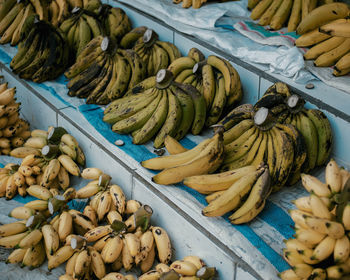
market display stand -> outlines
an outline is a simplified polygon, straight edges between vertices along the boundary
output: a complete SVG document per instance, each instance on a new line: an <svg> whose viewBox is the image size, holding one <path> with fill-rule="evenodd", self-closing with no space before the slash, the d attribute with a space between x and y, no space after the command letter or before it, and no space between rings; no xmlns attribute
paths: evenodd
<svg viewBox="0 0 350 280"><path fill-rule="evenodd" d="M207 218L201 215L200 211L201 205L188 193L180 188L170 186L166 187L154 184L151 180L152 174L140 166L139 162L105 139L82 115L79 111L56 98L46 90L39 86L22 80L15 76L7 66L0 64L2 74L9 85L17 87L17 98L22 104L21 114L31 123L32 128L46 129L50 125L63 126L75 136L86 153L88 166L98 167L112 175L113 181L121 186L125 191L128 198L135 199L151 205L154 211L153 219L155 223L167 229L170 235L177 258L192 254L200 256L209 264L217 267L220 279L278 279L275 268L273 263L263 263L260 255L264 248L254 248L253 244L244 239L243 227L234 227L221 218ZM205 55L216 54L230 60L240 74L245 94L243 102L254 104L272 82L279 81L286 82L297 93L309 101L308 107L317 106L326 113L331 122L335 138L333 154L340 164L349 166L350 148L346 139L350 134L350 115L347 109L350 99L349 95L341 91L333 89L318 81L314 83L315 88L311 90L306 90L305 85L297 84L290 80L281 76L271 75L261 70L260 66L248 64L233 57L212 46L208 43L183 34L162 22L130 6L116 2L108 1L113 6L122 7L136 26L144 25L154 29L159 35L161 40L173 42L185 54L191 47L198 47ZM270 200L278 204L281 197L285 195L286 202L281 204L284 211L291 207L286 201L290 202L296 189L301 189L297 187L282 190L280 195L273 195ZM267 232L264 241L276 250L281 252L283 245L283 236L276 233L277 239ZM253 224L258 232L261 221L259 217ZM323 172L319 170L317 174L321 177Z"/></svg>

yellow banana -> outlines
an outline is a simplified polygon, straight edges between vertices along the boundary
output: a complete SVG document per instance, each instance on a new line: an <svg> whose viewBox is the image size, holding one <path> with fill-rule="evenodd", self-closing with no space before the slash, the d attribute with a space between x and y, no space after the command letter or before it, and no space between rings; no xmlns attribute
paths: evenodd
<svg viewBox="0 0 350 280"><path fill-rule="evenodd" d="M246 175L238 180L228 189L220 196L209 204L209 205L202 210L202 214L206 216L220 216L234 209L238 206L241 201L242 197L248 193L262 172L263 171L257 170L256 171Z"/></svg>
<svg viewBox="0 0 350 280"><path fill-rule="evenodd" d="M118 236L115 236L108 239L103 249L102 248L101 256L104 262L107 263L113 263L119 256L122 252L123 247L123 243L122 239Z"/></svg>
<svg viewBox="0 0 350 280"><path fill-rule="evenodd" d="M86 273L89 273L91 261L91 256L88 250L86 249L82 250L82 252L81 250L76 259L74 270L74 274L73 274L75 278L82 279Z"/></svg>
<svg viewBox="0 0 350 280"><path fill-rule="evenodd" d="M71 246L67 246L67 245L58 249L55 254L48 259L48 269L51 270L57 267L68 260L73 254L75 251Z"/></svg>
<svg viewBox="0 0 350 280"><path fill-rule="evenodd" d="M315 248L313 254L313 258L319 261L322 261L328 258L333 252L335 247L336 241L337 240L332 238L328 236L327 235Z"/></svg>
<svg viewBox="0 0 350 280"><path fill-rule="evenodd" d="M6 248L13 248L19 244L23 238L25 238L29 233L27 230L26 232L20 233L13 235L8 236L0 238L0 246Z"/></svg>
<svg viewBox="0 0 350 280"><path fill-rule="evenodd" d="M251 165L237 169L225 172L214 174L205 175L193 176L185 178L183 183L187 186L196 190L201 193L205 193L219 191L228 189L231 185L244 176L255 171L256 167Z"/></svg>
<svg viewBox="0 0 350 280"><path fill-rule="evenodd" d="M37 244L41 241L43 236L41 230L37 229L36 229L32 231L21 240L18 245L19 248L29 248L34 246Z"/></svg>
<svg viewBox="0 0 350 280"><path fill-rule="evenodd" d="M302 183L306 190L311 193L312 192L316 194L317 196L322 197L329 197L331 196L331 192L327 185L323 183L315 177L310 175L305 174L301 174Z"/></svg>
<svg viewBox="0 0 350 280"><path fill-rule="evenodd" d="M26 252L29 249L24 249L18 248L20 249L16 249L13 251L11 253L8 257L6 261L6 263L18 263L22 262Z"/></svg>
<svg viewBox="0 0 350 280"><path fill-rule="evenodd" d="M115 185L111 185L109 189L110 191L110 195L112 199L113 203L116 207L116 209L121 215L124 213L126 206L126 199L125 195L123 191L119 186L114 184Z"/></svg>
<svg viewBox="0 0 350 280"><path fill-rule="evenodd" d="M181 260L177 260L170 265L170 269L172 269L176 272L182 275L188 276L192 276L196 275L197 270L198 270L196 266L190 262Z"/></svg>
<svg viewBox="0 0 350 280"><path fill-rule="evenodd" d="M60 163L68 172L74 176L80 176L80 170L78 166L69 156L65 155L60 155L58 158L58 159Z"/></svg>
<svg viewBox="0 0 350 280"><path fill-rule="evenodd" d="M28 188L27 187L27 192L31 195L39 199L44 200L48 200L53 197L52 196L51 192L46 188L39 185L33 185Z"/></svg>
<svg viewBox="0 0 350 280"><path fill-rule="evenodd" d="M45 261L45 256L46 258L44 246L41 241L39 243L32 247L27 249L26 253L23 258L22 265L23 266L28 266L30 270L31 269L38 267Z"/></svg>
<svg viewBox="0 0 350 280"><path fill-rule="evenodd" d="M318 196L314 194L311 194L310 197L310 204L312 211L313 215L317 217L326 219L330 220L332 217L332 215L328 209L328 208Z"/></svg>
<svg viewBox="0 0 350 280"><path fill-rule="evenodd" d="M66 211L64 211L60 216L59 220L58 233L60 241L63 242L65 241L67 236L71 234L73 231L73 221L72 217L70 213Z"/></svg>
<svg viewBox="0 0 350 280"><path fill-rule="evenodd" d="M82 178L90 180L98 180L101 174L102 176L103 172L103 171L98 168L86 168L82 171L81 176Z"/></svg>
<svg viewBox="0 0 350 280"><path fill-rule="evenodd" d="M302 229L296 229L296 233L295 235L296 239L305 244L309 247L312 247L316 245L322 241L325 237L326 235L312 230L310 229L306 229L300 228Z"/></svg>
<svg viewBox="0 0 350 280"><path fill-rule="evenodd" d="M342 224L337 222L330 221L330 220L313 217L309 216L305 218L306 223L311 229L316 231L320 233L327 234L330 238L337 239L338 239L344 236L344 228Z"/></svg>
<svg viewBox="0 0 350 280"><path fill-rule="evenodd" d="M170 240L168 235L165 230L160 227L153 227L152 229L152 233L154 238L157 249L160 262L163 263L167 264L170 260L172 255L171 246Z"/></svg>
<svg viewBox="0 0 350 280"><path fill-rule="evenodd" d="M337 193L341 191L342 185L342 178L340 173L340 169L336 162L332 159L331 159L327 165L325 171L325 180L327 185L329 186L333 193Z"/></svg>
<svg viewBox="0 0 350 280"><path fill-rule="evenodd" d="M109 189L102 194L98 207L96 212L98 217L98 219L100 222L109 211L112 203L112 199Z"/></svg>
<svg viewBox="0 0 350 280"><path fill-rule="evenodd" d="M334 260L336 264L339 263L343 263L349 258L350 248L350 242L348 236L345 235L341 238L336 240L334 248Z"/></svg>
<svg viewBox="0 0 350 280"><path fill-rule="evenodd" d="M140 239L134 234L132 233L128 233L124 236L125 238L126 244L128 247L130 253L132 257L134 257L138 254L139 254L141 247Z"/></svg>
<svg viewBox="0 0 350 280"><path fill-rule="evenodd" d="M35 211L29 207L21 206L22 207L17 207L12 210L9 215L11 217L18 219L27 219L31 216L35 214Z"/></svg>
<svg viewBox="0 0 350 280"><path fill-rule="evenodd" d="M4 237L9 236L16 234L21 233L27 230L26 224L25 221L17 221L19 222L8 223L10 224L5 224L0 226L0 237Z"/></svg>
<svg viewBox="0 0 350 280"><path fill-rule="evenodd" d="M84 236L87 242L92 242L96 241L101 238L107 235L113 231L110 225L105 225L107 226L99 226L95 228L88 231Z"/></svg>
<svg viewBox="0 0 350 280"><path fill-rule="evenodd" d="M50 254L51 255L52 255L56 252L59 247L59 236L55 229L54 229L52 225L48 224L42 227L42 232L46 249Z"/></svg>

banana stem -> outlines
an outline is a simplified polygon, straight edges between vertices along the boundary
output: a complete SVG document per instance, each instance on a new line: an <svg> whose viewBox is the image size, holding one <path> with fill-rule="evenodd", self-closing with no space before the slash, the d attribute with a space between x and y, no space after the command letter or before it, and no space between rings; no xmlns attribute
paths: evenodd
<svg viewBox="0 0 350 280"><path fill-rule="evenodd" d="M197 271L196 275L198 278L206 280L206 279L210 279L215 276L216 272L216 268L214 267L202 267Z"/></svg>
<svg viewBox="0 0 350 280"><path fill-rule="evenodd" d="M268 109L264 107L262 107L255 113L254 118L254 122L256 126L262 130L268 130L273 127L276 121L275 119Z"/></svg>
<svg viewBox="0 0 350 280"><path fill-rule="evenodd" d="M66 129L65 129L62 127L57 127L52 129L51 129L48 134L48 137L47 137L50 144L55 144L55 145L59 144L60 141L62 136L67 133Z"/></svg>
<svg viewBox="0 0 350 280"><path fill-rule="evenodd" d="M159 70L156 76L156 88L160 89L164 89L169 87L173 81L174 78L172 72L168 70L164 69L160 69L162 70Z"/></svg>
<svg viewBox="0 0 350 280"><path fill-rule="evenodd" d="M63 196L67 202L75 198L76 194L76 190L73 188L69 188L64 192Z"/></svg>
<svg viewBox="0 0 350 280"><path fill-rule="evenodd" d="M101 176L100 174L99 181L99 186L103 188L104 189L106 189L109 185L112 178L107 174L102 174Z"/></svg>
<svg viewBox="0 0 350 280"><path fill-rule="evenodd" d="M56 196L52 198L51 198L48 203L48 209L51 214L53 214L63 208L66 204L65 198L61 196Z"/></svg>
<svg viewBox="0 0 350 280"><path fill-rule="evenodd" d="M50 144L45 146L44 146L41 151L42 154L46 161L47 159L48 161L54 158L58 155L59 151L59 147L56 145Z"/></svg>
<svg viewBox="0 0 350 280"><path fill-rule="evenodd" d="M294 94L290 96L287 101L287 104L291 112L296 113L303 109L305 102L302 98L295 94Z"/></svg>
<svg viewBox="0 0 350 280"><path fill-rule="evenodd" d="M143 42L146 46L147 47L151 47L158 39L158 35L155 31L151 29L147 29L144 34L143 37Z"/></svg>
<svg viewBox="0 0 350 280"><path fill-rule="evenodd" d="M70 244L73 250L74 249L80 249L85 246L86 246L86 239L85 241L84 237L80 236L77 236L72 238Z"/></svg>
<svg viewBox="0 0 350 280"><path fill-rule="evenodd" d="M199 74L197 75L201 76L203 66L207 64L207 62L208 61L204 60L202 61L201 61L197 63L194 65L192 70L193 74Z"/></svg>
<svg viewBox="0 0 350 280"><path fill-rule="evenodd" d="M46 219L44 215L42 213L38 213L38 214L32 216L28 218L27 222L26 223L26 227L33 229L35 229L39 227Z"/></svg>
<svg viewBox="0 0 350 280"><path fill-rule="evenodd" d="M170 271L162 273L160 277L160 280L176 280L180 279L180 275L176 272L174 270L170 270Z"/></svg>
<svg viewBox="0 0 350 280"><path fill-rule="evenodd" d="M146 230L149 224L150 219L153 213L153 209L148 205L143 205L133 214L136 227L140 226L144 229L142 230Z"/></svg>

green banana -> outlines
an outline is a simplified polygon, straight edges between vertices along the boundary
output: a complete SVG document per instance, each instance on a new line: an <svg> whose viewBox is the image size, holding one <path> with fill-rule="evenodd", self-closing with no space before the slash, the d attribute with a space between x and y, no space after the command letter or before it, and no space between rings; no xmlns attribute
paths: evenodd
<svg viewBox="0 0 350 280"><path fill-rule="evenodd" d="M164 91L162 94L162 98L158 105L157 109L154 111L151 117L140 130L138 130L136 134L133 135L133 143L136 144L141 144L145 143L151 139L157 132L160 129L164 122L167 116L168 108L168 99L167 95Z"/></svg>
<svg viewBox="0 0 350 280"><path fill-rule="evenodd" d="M174 136L178 127L182 120L182 110L181 105L177 97L172 92L168 87L167 90L167 94L169 105L169 107L166 119L162 127L155 138L154 142L154 146L155 148L159 148L163 146L164 144L164 140L167 135Z"/></svg>

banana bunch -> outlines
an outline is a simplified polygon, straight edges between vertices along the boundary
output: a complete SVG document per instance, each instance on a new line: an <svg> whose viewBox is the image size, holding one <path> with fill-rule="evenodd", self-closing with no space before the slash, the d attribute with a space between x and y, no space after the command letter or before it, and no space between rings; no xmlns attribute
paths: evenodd
<svg viewBox="0 0 350 280"><path fill-rule="evenodd" d="M131 31L132 27L130 20L126 14L122 9L113 7L109 5L103 4L101 9L98 15L98 17L105 31L105 35L118 42L124 37L124 35Z"/></svg>
<svg viewBox="0 0 350 280"><path fill-rule="evenodd" d="M72 233L84 233L80 230L85 228L85 232L95 227L84 214L74 210L67 211L66 203L75 197L75 190L72 188L67 190L62 196L57 196L46 201L42 200L31 201L23 206L15 208L11 211L10 216L21 220L20 221L0 226L0 246L7 248L16 248L8 257L7 263L22 263L22 266L27 266L31 268L39 267L48 257L48 268L52 269L58 266L70 258L74 250L71 246L71 242L67 247L67 242L75 235ZM50 216L56 212L60 212L53 218Z"/></svg>
<svg viewBox="0 0 350 280"><path fill-rule="evenodd" d="M196 9L200 8L203 4L207 2L207 0L173 0L173 3L178 4L182 2L182 6L183 8L187 8L191 7L195 9Z"/></svg>
<svg viewBox="0 0 350 280"><path fill-rule="evenodd" d="M129 90L123 98L114 101L105 109L103 121L112 124L112 130L120 134L132 133L133 144L144 144L155 136L154 143L154 148L159 148L163 146L165 137L168 135L173 136L177 139L182 139L190 129L193 135L199 134L202 130L204 126L206 115L206 107L204 97L192 86L174 82L172 73L168 70L163 69L158 72L157 76L148 78Z"/></svg>
<svg viewBox="0 0 350 280"><path fill-rule="evenodd" d="M1 83L0 86L0 136L0 152L5 155L9 155L11 151L15 148L23 146L24 143L27 138L30 137L29 124L28 122L20 118L19 112L21 103L17 102L15 97L16 89L14 88L8 88L8 83Z"/></svg>
<svg viewBox="0 0 350 280"><path fill-rule="evenodd" d="M176 46L169 42L165 42L158 40L158 34L151 29L147 29L144 33L142 37L139 38L133 48L133 49L140 57L146 65L147 73L147 77L155 76L160 69L165 69L175 60L181 56L180 52Z"/></svg>
<svg viewBox="0 0 350 280"><path fill-rule="evenodd" d="M75 58L79 56L79 55L88 43L94 38L103 34L103 29L100 22L95 14L91 12L79 8L75 8L70 16L61 23L59 27L60 31L65 35L68 44L72 59L75 61Z"/></svg>
<svg viewBox="0 0 350 280"><path fill-rule="evenodd" d="M289 91L288 86L282 83L276 83L268 89L264 95L255 105L255 110L258 110L260 107L265 106L269 108L280 123L289 124L295 127L300 133L304 141L300 141L299 150L302 155L306 145L306 159L304 163L300 162L300 168L293 170L295 174L293 182L299 179L299 175L300 171L307 172L317 166L325 164L329 157L332 148L333 138L330 124L328 119L322 111L315 109L305 109L304 107L305 101L297 95L294 94Z"/></svg>
<svg viewBox="0 0 350 280"><path fill-rule="evenodd" d="M199 175L211 173L218 169L222 162L224 149L222 131L218 130L216 134L211 138L204 140L195 147L193 149L176 154L154 158L141 162L141 165L146 168L153 170L163 170L159 173L151 178L153 182L160 184L167 185L181 182L184 178L196 175Z"/></svg>
<svg viewBox="0 0 350 280"><path fill-rule="evenodd" d="M314 60L314 65L318 67L330 67L335 65L333 73L334 76L342 76L348 74L350 70L350 20L346 18L350 12L348 8L346 8L346 4L336 3L342 7L339 10L340 14L335 17L333 14L322 14L322 21L320 21L321 12L326 13L326 11L320 11L315 15L310 14L310 20L308 17L304 20L308 20L310 27L306 26L301 32L302 35L295 42L296 46L301 47L311 47L304 53L304 60ZM312 24L317 19L319 24ZM326 7L326 5L320 8Z"/></svg>
<svg viewBox="0 0 350 280"><path fill-rule="evenodd" d="M25 22L27 18L35 14L36 12L33 6L30 2L26 4L23 0L19 2L14 0L3 1L0 7L0 37L1 35L0 43L3 44L9 43L13 46L18 44L21 38L22 30Z"/></svg>
<svg viewBox="0 0 350 280"><path fill-rule="evenodd" d="M316 12L313 12L317 7L325 4L329 4L335 2L332 0L325 0L321 1L313 0L284 0L286 1L278 0L248 0L248 9L252 10L251 17L254 20L259 20L258 24L264 26L269 25L271 29L276 30L280 29L288 22L288 32L295 31L308 15ZM318 21L322 20L321 18L317 18ZM331 7L328 13L331 13Z"/></svg>
<svg viewBox="0 0 350 280"><path fill-rule="evenodd" d="M79 166L85 166L85 156L81 148L75 138L64 129L60 127L55 128L51 127L48 131L36 129L31 132L31 137L27 139L23 147L16 148L9 153L12 156L23 159L20 165L10 164L4 168L2 172L8 176L6 181L4 176L2 183L3 192L2 196L6 195L9 200L18 193L24 197L27 193L42 200L47 200L60 193L60 189L66 191L70 184L70 175L76 176L80 176L80 170Z"/></svg>
<svg viewBox="0 0 350 280"><path fill-rule="evenodd" d="M107 37L98 36L89 42L77 58L77 61L65 72L65 76L70 80L67 86L69 89L68 95L86 99L86 103L107 104L114 100L123 96L129 88L133 87L144 79L146 74L146 69L144 64L140 57L132 50L128 50L116 49L116 45Z"/></svg>
<svg viewBox="0 0 350 280"><path fill-rule="evenodd" d="M258 167L263 162L267 164L270 174L273 188L273 192L278 190L287 182L292 170L300 170L300 165L304 162L306 154L301 145L301 135L293 126L284 124L279 124L271 111L265 107L261 107L255 113L252 105L247 104L243 104L232 111L218 124L222 124L226 130L223 135L224 141L224 158L220 171L228 171L250 165Z"/></svg>
<svg viewBox="0 0 350 280"><path fill-rule="evenodd" d="M203 194L205 194L208 205L202 210L202 214L209 217L221 216L231 211L234 213L228 217L232 224L240 224L249 222L257 216L263 209L267 198L272 190L269 171L267 166L261 166L257 167L252 165L247 166L221 173L205 175L193 176L185 178L183 183L187 186L194 189Z"/></svg>
<svg viewBox="0 0 350 280"><path fill-rule="evenodd" d="M82 8L85 10L98 14L99 10L100 9L102 5L100 0L66 0L67 3L70 11L75 8Z"/></svg>
<svg viewBox="0 0 350 280"><path fill-rule="evenodd" d="M57 78L61 74L67 66L69 61L69 51L67 45L65 36L57 29L49 23L45 21L39 21L35 16L31 16L24 22L27 26L28 34L18 45L18 52L11 61L10 65L14 73L19 75L20 78L31 80L38 83Z"/></svg>
<svg viewBox="0 0 350 280"><path fill-rule="evenodd" d="M49 3L44 0L27 0L21 1L7 0L2 3L0 10L0 37L1 35L0 44L11 43L12 46L17 45L22 38L26 36L24 35L27 24L26 20L34 16L35 14L39 16L39 19L50 22L53 26L57 27L69 14L67 0L53 0Z"/></svg>
<svg viewBox="0 0 350 280"><path fill-rule="evenodd" d="M305 188L310 194L309 196L301 197L294 201L294 203L297 209L290 210L290 215L295 223L295 238L284 241L286 247L283 251L283 256L293 268L282 272L279 276L283 279L346 279L350 274L350 260L349 256L350 248L349 232L350 210L349 201L350 179L350 173L344 169L340 168L334 160L331 160L326 167L325 174L325 183L310 175L302 174L302 183Z"/></svg>
<svg viewBox="0 0 350 280"><path fill-rule="evenodd" d="M177 83L189 84L196 88L203 96L206 102L207 111L206 126L210 126L217 123L226 107L231 107L242 99L242 89L239 75L232 65L226 60L213 55L209 56L206 60L202 53L197 48L191 48L187 57L178 58L169 65L168 70L172 72Z"/></svg>

